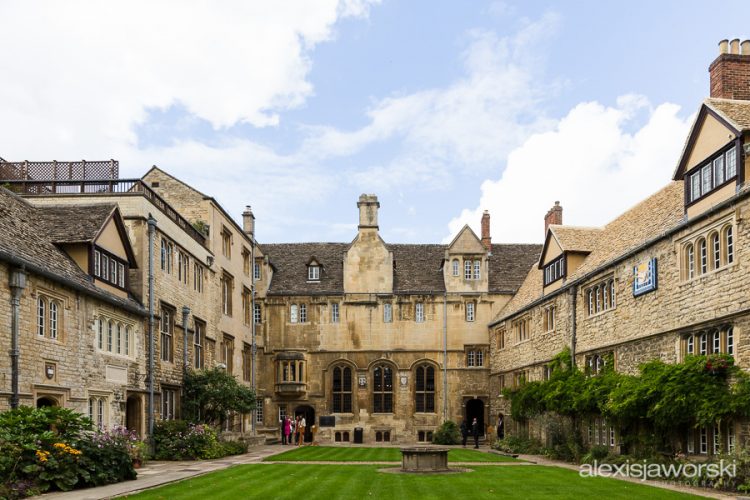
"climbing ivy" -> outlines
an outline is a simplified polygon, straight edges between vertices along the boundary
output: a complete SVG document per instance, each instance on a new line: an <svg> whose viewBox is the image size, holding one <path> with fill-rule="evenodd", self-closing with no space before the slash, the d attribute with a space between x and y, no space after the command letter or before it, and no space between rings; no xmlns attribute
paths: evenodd
<svg viewBox="0 0 750 500"><path fill-rule="evenodd" d="M505 395L511 400L511 413L514 419L527 419L549 412L571 417L583 417L591 415L600 415L623 426L648 424L657 430L668 430L687 425L701 426L710 425L728 418L750 415L750 377L734 365L734 359L727 355L689 356L682 363L670 364L655 360L642 365L637 376L616 373L611 362L606 363L602 372L595 376L588 376L570 364L570 351L566 350L556 356L550 364L552 371L549 380L529 382L518 388L505 390Z"/></svg>

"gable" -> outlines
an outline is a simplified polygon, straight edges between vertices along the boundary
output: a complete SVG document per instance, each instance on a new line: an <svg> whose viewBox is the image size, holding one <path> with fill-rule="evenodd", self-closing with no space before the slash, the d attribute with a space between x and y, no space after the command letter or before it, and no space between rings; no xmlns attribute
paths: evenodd
<svg viewBox="0 0 750 500"><path fill-rule="evenodd" d="M542 268L548 263L560 256L563 252L562 248L552 232L553 231L548 231L543 250L539 263L539 268Z"/></svg>
<svg viewBox="0 0 750 500"><path fill-rule="evenodd" d="M738 137L739 133L729 122L704 104L701 109L690 132L683 152L672 180L682 180L684 174L704 161L710 156Z"/></svg>
<svg viewBox="0 0 750 500"><path fill-rule="evenodd" d="M455 238L449 245L448 250L449 254L479 254L486 253L486 248L482 245L481 241L471 229L468 225L465 225Z"/></svg>

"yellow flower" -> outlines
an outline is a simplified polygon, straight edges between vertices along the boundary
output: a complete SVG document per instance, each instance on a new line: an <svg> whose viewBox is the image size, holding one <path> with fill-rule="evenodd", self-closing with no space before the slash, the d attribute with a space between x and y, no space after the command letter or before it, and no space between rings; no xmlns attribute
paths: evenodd
<svg viewBox="0 0 750 500"><path fill-rule="evenodd" d="M54 447L59 449L63 449L67 448L67 445L64 443L54 443L53 445Z"/></svg>
<svg viewBox="0 0 750 500"><path fill-rule="evenodd" d="M41 450L37 450L35 453L40 462L46 462L48 458L49 454L49 452Z"/></svg>

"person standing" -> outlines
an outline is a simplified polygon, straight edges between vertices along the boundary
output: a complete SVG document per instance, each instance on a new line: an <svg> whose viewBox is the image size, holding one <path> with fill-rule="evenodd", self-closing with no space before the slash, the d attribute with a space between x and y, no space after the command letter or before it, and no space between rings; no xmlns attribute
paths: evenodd
<svg viewBox="0 0 750 500"><path fill-rule="evenodd" d="M304 436L306 425L306 421L304 415L302 415L299 422L298 429L298 446L302 446L304 443Z"/></svg>
<svg viewBox="0 0 750 500"><path fill-rule="evenodd" d="M467 439L469 434L469 430L466 423L466 419L463 419L460 425L460 430L462 437L462 444L463 448L466 448Z"/></svg>
<svg viewBox="0 0 750 500"><path fill-rule="evenodd" d="M504 418L503 414L499 414L497 422L497 439L499 440L504 439Z"/></svg>
<svg viewBox="0 0 750 500"><path fill-rule="evenodd" d="M472 424L472 434L474 438L474 442L475 444L474 448L477 449L479 448L479 443L480 427L476 417L475 419L474 417Z"/></svg>
<svg viewBox="0 0 750 500"><path fill-rule="evenodd" d="M296 432L297 424L296 420L290 419L290 435L289 435L287 444L291 445L295 442L296 436Z"/></svg>
<svg viewBox="0 0 750 500"><path fill-rule="evenodd" d="M283 428L283 439L282 444L286 445L289 444L290 439L291 435L291 420L286 416L284 417Z"/></svg>

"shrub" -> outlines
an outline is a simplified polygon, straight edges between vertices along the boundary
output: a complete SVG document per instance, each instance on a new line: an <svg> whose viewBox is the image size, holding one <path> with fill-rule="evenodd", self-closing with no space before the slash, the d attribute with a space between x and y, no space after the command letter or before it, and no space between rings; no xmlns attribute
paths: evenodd
<svg viewBox="0 0 750 500"><path fill-rule="evenodd" d="M89 419L69 409L54 407L35 409L28 406L0 413L0 447L3 451L0 455L0 497L15 499L52 490L68 491L74 488L111 483L135 477L127 447L120 437L94 431ZM122 432L116 429L115 434Z"/></svg>
<svg viewBox="0 0 750 500"><path fill-rule="evenodd" d="M219 443L221 450L221 456L237 455L247 453L248 448L248 444L243 441L223 441Z"/></svg>
<svg viewBox="0 0 750 500"><path fill-rule="evenodd" d="M497 441L494 446L497 450L507 453L518 454L542 454L544 450L541 442L535 439L516 436L511 435Z"/></svg>
<svg viewBox="0 0 750 500"><path fill-rule="evenodd" d="M432 441L434 444L449 445L458 445L461 441L461 434L457 424L451 421L446 421L434 431Z"/></svg>
<svg viewBox="0 0 750 500"><path fill-rule="evenodd" d="M589 452L582 457L582 463L586 463L590 464L595 461L600 462L604 462L609 455L609 449L605 446L597 445L599 446L593 446L589 451Z"/></svg>
<svg viewBox="0 0 750 500"><path fill-rule="evenodd" d="M155 449L154 458L158 460L189 460L218 458L222 455L216 432L213 428L206 425L193 425L181 420L160 421L155 425L153 434Z"/></svg>

